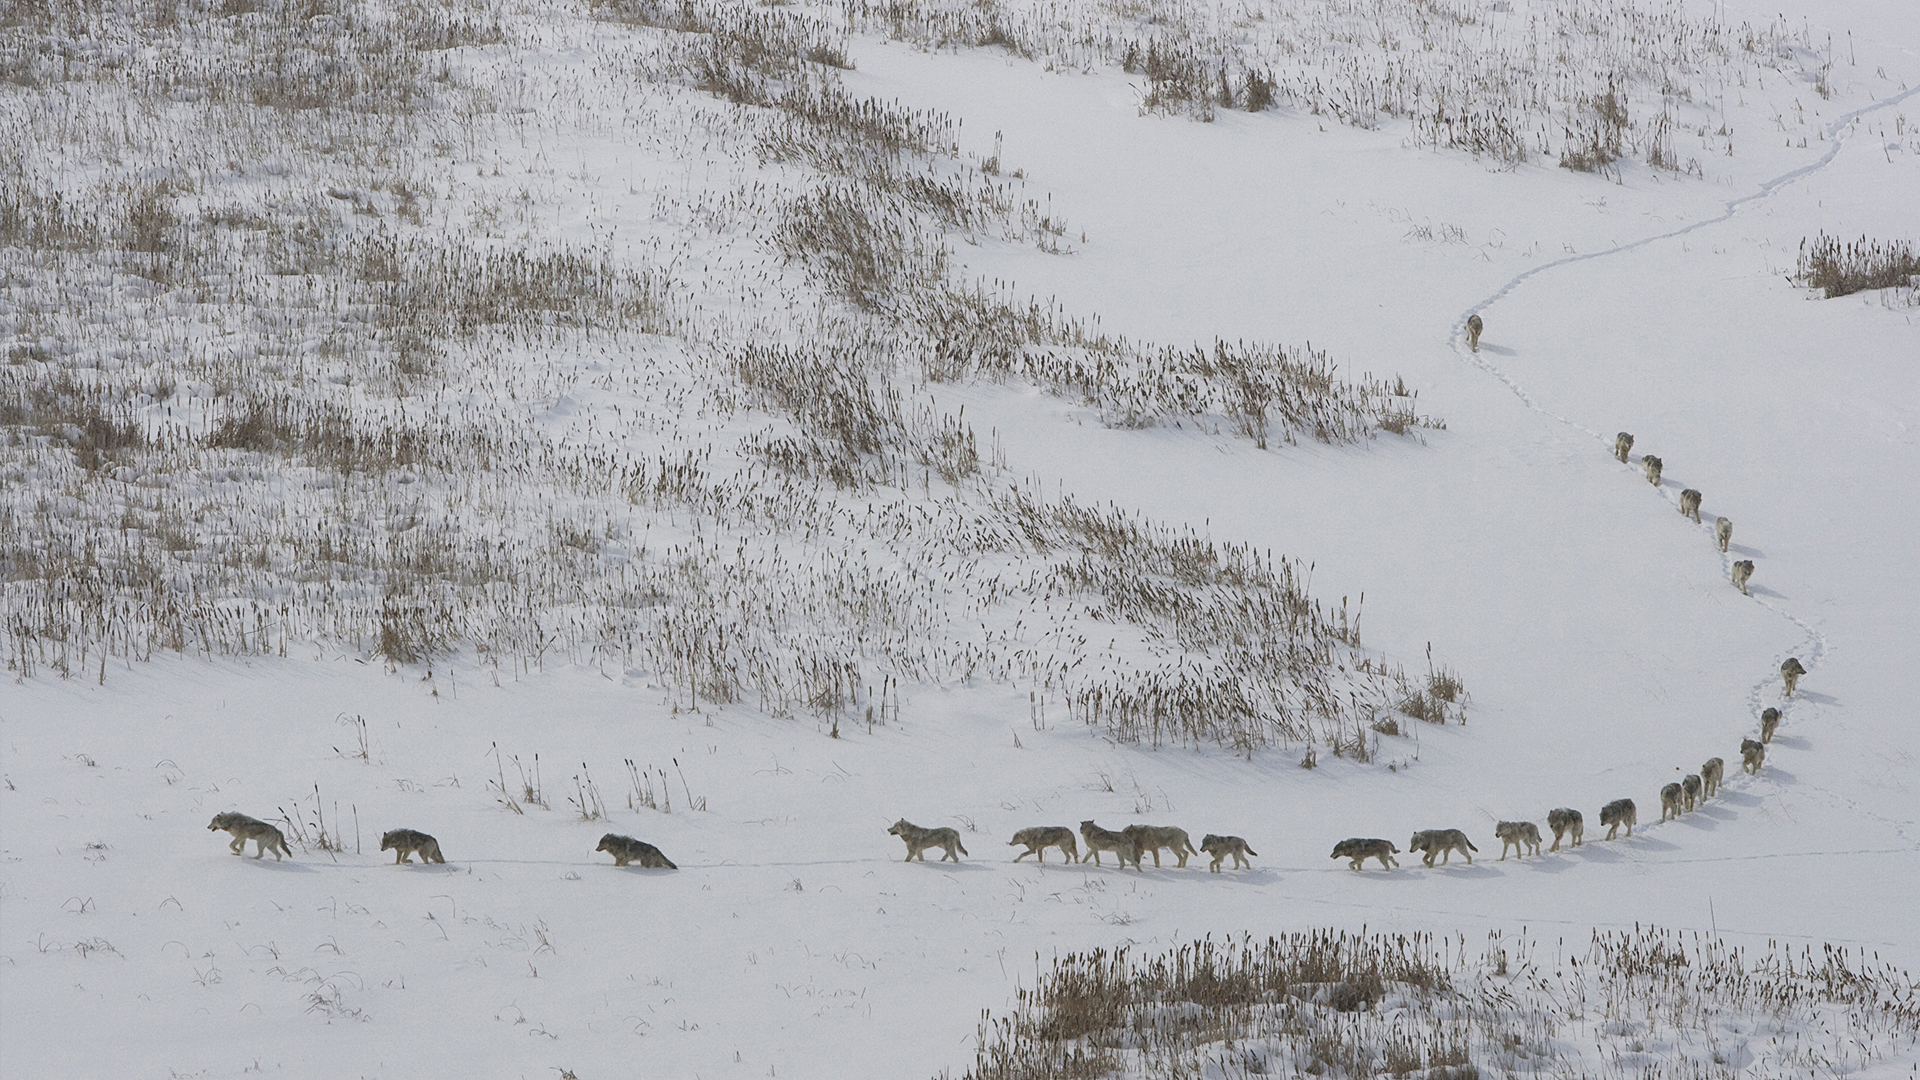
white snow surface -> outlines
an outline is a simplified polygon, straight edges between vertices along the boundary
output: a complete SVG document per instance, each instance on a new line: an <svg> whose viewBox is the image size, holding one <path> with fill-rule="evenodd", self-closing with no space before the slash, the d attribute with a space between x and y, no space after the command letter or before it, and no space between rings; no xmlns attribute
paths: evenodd
<svg viewBox="0 0 1920 1080"><path fill-rule="evenodd" d="M1360 599L1366 645L1418 672L1431 655L1463 677L1468 722L1387 739L1373 764L1287 752L1118 745L1057 715L1035 723L1024 685L906 684L897 721L876 727L766 717L747 703L686 713L644 674L560 666L510 677L461 657L397 671L334 650L249 662L163 657L65 681L48 672L0 687L0 1056L6 1076L927 1076L970 1064L981 1010L1004 1013L1054 955L1129 942L1147 952L1193 939L1330 927L1482 938L1491 929L1578 947L1594 932L1654 924L1749 944L1844 945L1899 965L1920 965L1920 527L1920 311L1872 293L1823 301L1787 281L1803 236L1919 237L1920 13L1906 3L1801 2L1750 11L1853 33L1864 98L1820 117L1824 141L1736 160L1700 179L1628 166L1617 182L1536 163L1506 168L1281 111L1195 120L1141 115L1123 72L1056 72L990 51L937 53L856 37L854 89L959 116L967 150L1001 152L1070 224L1070 255L996 244L962 248L966 275L1001 280L1148 341L1309 340L1359 373L1402 377L1446 429L1352 446L1253 446L1206 425L1113 430L1085 407L1022 386L936 386L938 404L997 434L1012 471L1055 490L1311 561L1316 597ZM1011 864L1014 829L1086 819L1243 835L1259 853L1250 872ZM305 801L348 841L345 852L236 860L205 822L223 809L267 817ZM1461 827L1482 847L1475 864L1354 873L1327 855L1340 838ZM1492 826L1563 805L1586 811L1581 849L1499 862ZM1658 790L1716 755L1729 761L1725 793L1677 821L1658 825ZM891 822L959 828L966 859L905 865ZM678 871L617 870L593 846L609 830L656 843ZM378 835L401 825L439 836L447 865L394 867ZM1759 776L1741 775L1738 747L1770 705L1786 715ZM536 756L548 809L504 810L487 781L517 787ZM1633 838L1603 842L1598 806L1624 796L1641 807ZM626 759L648 770L671 809L629 809ZM586 822L568 801L591 775L611 818ZM1777 670L1790 655L1811 670L1788 701ZM1702 527L1675 512L1686 487L1704 491ZM1458 243L1408 238L1420 223L1457 225ZM1731 560L1757 564L1749 597L1728 584ZM1632 467L1610 456L1616 430L1636 435ZM617 217L622 179L604 175L600 206ZM1477 355L1460 334L1470 311L1487 323ZM1727 556L1710 539L1714 515L1735 522ZM1637 469L1642 452L1665 459L1658 490ZM1911 1053L1860 1075L1910 1075Z"/></svg>

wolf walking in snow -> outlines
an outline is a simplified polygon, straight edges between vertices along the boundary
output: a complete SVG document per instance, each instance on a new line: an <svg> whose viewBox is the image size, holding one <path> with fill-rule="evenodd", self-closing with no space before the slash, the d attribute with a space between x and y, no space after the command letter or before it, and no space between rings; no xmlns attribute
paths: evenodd
<svg viewBox="0 0 1920 1080"><path fill-rule="evenodd" d="M1524 858L1531 848L1531 854L1540 855L1541 838L1537 826L1532 822L1516 822L1505 821L1497 823L1495 831L1496 837L1503 842L1502 854L1498 861L1504 861L1509 848L1513 848L1518 858Z"/></svg>
<svg viewBox="0 0 1920 1080"><path fill-rule="evenodd" d="M1222 836L1208 834L1203 837L1200 850L1212 856L1210 872L1219 873L1224 860L1230 856L1234 859L1234 869L1249 868L1248 855L1258 855L1247 844L1245 840L1237 836Z"/></svg>
<svg viewBox="0 0 1920 1080"><path fill-rule="evenodd" d="M1781 664L1781 672L1785 687L1785 696L1790 698L1796 689L1798 678L1806 674L1806 670L1796 657L1790 657Z"/></svg>
<svg viewBox="0 0 1920 1080"><path fill-rule="evenodd" d="M961 843L958 832L951 827L923 828L901 819L888 829L889 834L898 836L906 843L908 851L905 861L911 861L917 857L924 863L924 851L930 847L941 847L945 852L941 861L959 861L956 851L960 854L969 854Z"/></svg>
<svg viewBox="0 0 1920 1080"><path fill-rule="evenodd" d="M1621 824L1626 826L1628 837L1631 837L1633 828L1637 821L1637 809L1632 799L1618 799L1603 806L1601 813L1601 825L1609 828L1606 840L1613 840Z"/></svg>
<svg viewBox="0 0 1920 1080"><path fill-rule="evenodd" d="M1016 856L1015 863L1029 854L1036 855L1038 862L1044 863L1044 850L1048 847L1057 847L1066 863L1078 862L1077 842L1071 830L1064 827L1031 827L1017 831L1008 846L1025 846L1028 850Z"/></svg>
<svg viewBox="0 0 1920 1080"><path fill-rule="evenodd" d="M396 829L387 832L382 836L381 851L394 850L396 854L396 865L411 862L411 855L417 851L423 863L445 864L438 841L431 835L411 829Z"/></svg>
<svg viewBox="0 0 1920 1080"><path fill-rule="evenodd" d="M1752 560L1739 560L1732 564L1731 578L1732 582L1744 595L1748 595L1748 583L1754 571L1755 566Z"/></svg>
<svg viewBox="0 0 1920 1080"><path fill-rule="evenodd" d="M1679 504L1679 509L1682 514L1688 517L1697 524L1701 523L1699 509L1703 494L1697 489L1687 488L1682 491Z"/></svg>
<svg viewBox="0 0 1920 1080"><path fill-rule="evenodd" d="M1781 711L1777 708L1769 707L1761 714L1761 735L1760 742L1770 745L1781 719Z"/></svg>
<svg viewBox="0 0 1920 1080"><path fill-rule="evenodd" d="M1697 774L1688 774L1681 782L1682 786L1684 807L1687 812L1692 812L1700 800L1703 787L1702 778Z"/></svg>
<svg viewBox="0 0 1920 1080"><path fill-rule="evenodd" d="M1469 850L1477 851L1463 831L1456 829L1424 830L1416 832L1410 841L1408 852L1424 852L1424 865L1431 867L1437 854L1445 866L1454 850L1460 852L1471 866L1473 860Z"/></svg>
<svg viewBox="0 0 1920 1080"><path fill-rule="evenodd" d="M1616 434L1615 449L1615 455L1621 463L1627 463L1634 440L1633 434L1623 431Z"/></svg>
<svg viewBox="0 0 1920 1080"><path fill-rule="evenodd" d="M625 867L636 861L645 869L678 869L657 847L630 837L610 833L605 834L595 850L599 852L608 852L613 856L617 867Z"/></svg>
<svg viewBox="0 0 1920 1080"><path fill-rule="evenodd" d="M1181 828L1169 826L1152 826L1135 824L1125 827L1121 832L1134 840L1137 849L1142 855L1150 850L1156 862L1156 868L1160 868L1160 849L1167 848L1178 858L1178 868L1185 868L1189 854L1199 853L1193 848L1188 834Z"/></svg>
<svg viewBox="0 0 1920 1080"><path fill-rule="evenodd" d="M1377 858L1384 869L1390 870L1399 864L1391 857L1400 850L1387 840L1375 838L1349 838L1338 843L1332 853L1331 858L1347 858L1351 860L1350 870L1360 871L1366 858Z"/></svg>
<svg viewBox="0 0 1920 1080"><path fill-rule="evenodd" d="M281 861L283 851L289 859L292 854L285 841L282 833L277 827L246 815L235 812L223 812L212 819L208 827L209 831L222 830L229 832L233 838L229 848L234 855L241 855L247 840L253 840L256 845L255 859L261 859L269 849L276 854L276 861Z"/></svg>
<svg viewBox="0 0 1920 1080"><path fill-rule="evenodd" d="M1722 516L1716 518L1714 530L1719 549L1723 553L1728 552L1732 531L1732 522L1726 517Z"/></svg>
<svg viewBox="0 0 1920 1080"><path fill-rule="evenodd" d="M1766 748L1763 743L1750 739L1743 739L1741 746L1742 763L1743 771L1751 775L1757 775L1764 762Z"/></svg>
<svg viewBox="0 0 1920 1080"><path fill-rule="evenodd" d="M1719 788L1723 778L1724 768L1724 760L1719 757L1714 757L1707 760L1703 765L1700 774L1703 786L1702 799L1717 794Z"/></svg>
<svg viewBox="0 0 1920 1080"><path fill-rule="evenodd" d="M1141 852L1133 837L1123 832L1114 832L1100 827L1091 820L1084 820L1080 826L1080 832L1089 853L1097 865L1102 865L1099 854L1103 850L1115 852L1122 870L1131 861L1137 869L1144 871L1141 865Z"/></svg>
<svg viewBox="0 0 1920 1080"><path fill-rule="evenodd" d="M1548 851L1557 851L1564 835L1571 833L1571 841L1569 847L1581 847L1584 828L1583 817L1580 811L1570 808L1557 808L1549 812L1548 822L1555 839Z"/></svg>
<svg viewBox="0 0 1920 1080"><path fill-rule="evenodd" d="M1482 318L1476 313L1469 316L1466 322L1467 336L1471 351L1477 352L1479 339L1483 331L1484 325Z"/></svg>
<svg viewBox="0 0 1920 1080"><path fill-rule="evenodd" d="M1659 457L1651 455L1645 455L1642 460L1644 473L1649 483L1657 487L1661 484L1661 478L1663 467L1663 462Z"/></svg>
<svg viewBox="0 0 1920 1080"><path fill-rule="evenodd" d="M1660 793L1662 812L1661 823L1667 821L1669 817L1677 819L1682 812L1682 805L1683 789L1681 783L1673 782L1663 786Z"/></svg>

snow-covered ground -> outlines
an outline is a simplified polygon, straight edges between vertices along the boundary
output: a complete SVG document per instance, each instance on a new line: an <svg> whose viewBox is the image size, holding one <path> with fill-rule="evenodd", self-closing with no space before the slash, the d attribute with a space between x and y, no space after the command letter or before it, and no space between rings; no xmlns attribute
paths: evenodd
<svg viewBox="0 0 1920 1080"><path fill-rule="evenodd" d="M1313 342L1357 375L1400 376L1444 427L1350 445L1254 446L1208 419L1134 430L1102 426L1097 409L1020 384L946 383L911 390L996 441L1012 478L1311 563L1313 596L1360 608L1363 644L1391 663L1456 670L1471 694L1464 725L1406 724L1367 764L1296 746L1254 751L1120 743L993 679L904 680L882 723L768 716L748 700L694 708L656 673L615 664L499 665L467 652L400 667L329 643L243 660L177 654L0 685L0 1059L8 1076L926 1076L971 1062L981 1010L1005 1014L1056 955L1124 943L1152 952L1193 940L1330 927L1484 940L1493 931L1554 947L1649 924L1751 947L1837 945L1903 967L1920 961L1920 765L1909 730L1920 679L1920 309L1875 292L1825 301L1788 282L1803 237L1920 234L1920 18L1905 5L1804 1L1785 20L1842 50L1831 102L1789 82L1747 94L1795 121L1689 176L1627 161L1613 178L1410 146L1394 123L1363 131L1292 111L1143 117L1130 76L1113 68L1059 71L994 50L935 51L854 36L850 90L958 117L963 151L999 155L1067 225L1067 255L1009 242L959 246L959 277L1002 281L1137 340ZM445 204L484 205L485 162L540 160L567 173L546 192L554 234L636 254L674 226L619 163L647 158L608 98L597 138L543 143L592 125L571 115L446 163ZM1258 853L1250 871L1011 864L1014 829L1087 820L1243 835ZM1352 873L1327 855L1337 840L1455 826L1481 846L1475 864ZM1588 843L1541 858L1499 861L1493 823L1583 808ZM292 862L231 858L205 821L225 809L304 825ZM580 389L543 418L556 433L641 431L617 394ZM1713 755L1729 762L1724 793L1675 822L1660 823L1658 791ZM904 866L889 824L957 827L966 859ZM609 830L656 843L678 871L616 870L593 846ZM403 825L439 836L447 865L394 868L379 833ZM1738 748L1770 705L1786 715L1758 776L1741 775ZM520 46L500 66L590 71L592 51ZM1639 804L1633 838L1602 842L1599 805L1626 796ZM1916 1048L1835 1069L1837 1073L1911 1076ZM679 416L671 442L739 437L721 421ZM658 357L614 355L592 377L645 380ZM744 176L724 162L673 180L730 191ZM1791 655L1811 670L1788 701L1777 672ZM1682 488L1704 491L1702 527L1676 513ZM1727 582L1734 559L1756 564L1748 597ZM1618 430L1635 434L1633 466L1610 456ZM1735 522L1729 554L1712 544L1713 516ZM1486 319L1477 354L1460 333L1468 312ZM1638 470L1646 452L1666 462L1658 490ZM700 272L725 275L729 256L713 248Z"/></svg>

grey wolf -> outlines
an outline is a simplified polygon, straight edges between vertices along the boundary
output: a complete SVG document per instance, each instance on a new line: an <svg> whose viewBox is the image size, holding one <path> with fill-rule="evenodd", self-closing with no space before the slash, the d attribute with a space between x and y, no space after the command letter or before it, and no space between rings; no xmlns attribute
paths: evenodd
<svg viewBox="0 0 1920 1080"><path fill-rule="evenodd" d="M231 853L241 855L247 840L253 840L256 845L255 859L261 859L268 850L274 851L277 861L281 860L283 852L289 859L292 854L278 828L267 823L236 812L223 812L212 819L208 827L209 831L222 830L229 832L234 838L230 846Z"/></svg>
<svg viewBox="0 0 1920 1080"><path fill-rule="evenodd" d="M1187 833L1178 827L1164 826L1130 825L1121 830L1123 834L1132 838L1141 854L1151 851L1158 869L1160 865L1160 848L1169 848L1178 859L1178 868L1185 868L1189 854L1197 854Z"/></svg>
<svg viewBox="0 0 1920 1080"><path fill-rule="evenodd" d="M1662 460L1656 456L1646 454L1643 458L1643 469L1648 481L1656 487L1660 485L1663 466Z"/></svg>
<svg viewBox="0 0 1920 1080"><path fill-rule="evenodd" d="M1081 822L1080 832L1088 850L1097 865L1101 865L1099 854L1102 850L1114 851L1122 869L1130 862L1143 871L1141 864L1141 853L1134 837L1122 832L1110 831L1100 827L1091 820Z"/></svg>
<svg viewBox="0 0 1920 1080"><path fill-rule="evenodd" d="M1077 843L1071 830L1064 827L1031 827L1017 831L1008 846L1026 846L1028 850L1016 856L1015 863L1029 854L1036 854L1038 862L1044 863L1044 849L1051 846L1058 848L1064 860L1069 863L1078 861Z"/></svg>
<svg viewBox="0 0 1920 1080"><path fill-rule="evenodd" d="M1747 586L1756 565L1750 560L1741 560L1733 563L1731 574L1732 583L1744 594L1748 594Z"/></svg>
<svg viewBox="0 0 1920 1080"><path fill-rule="evenodd" d="M1660 793L1662 812L1661 822L1665 822L1670 817L1677 819L1682 812L1683 787L1679 782L1672 782L1663 786Z"/></svg>
<svg viewBox="0 0 1920 1080"><path fill-rule="evenodd" d="M1338 843L1332 853L1331 858L1347 858L1351 860L1351 870L1361 871L1363 861L1368 858L1378 858L1384 870L1391 869L1399 864L1391 857L1400 850L1385 839L1371 838L1349 838Z"/></svg>
<svg viewBox="0 0 1920 1080"><path fill-rule="evenodd" d="M1682 780L1683 797L1685 808L1688 812L1693 811L1697 803L1701 800L1702 780L1698 774L1689 774Z"/></svg>
<svg viewBox="0 0 1920 1080"><path fill-rule="evenodd" d="M1687 488L1682 491L1680 498L1679 509L1682 514L1689 517L1697 524L1701 522L1699 508L1702 498L1702 493L1696 489Z"/></svg>
<svg viewBox="0 0 1920 1080"><path fill-rule="evenodd" d="M1791 697L1797 686L1798 677L1808 673L1797 658L1790 657L1781 664L1781 672L1785 685L1785 696Z"/></svg>
<svg viewBox="0 0 1920 1080"><path fill-rule="evenodd" d="M1517 822L1503 821L1496 825L1495 836L1503 842L1502 854L1499 861L1504 861L1509 847L1515 849L1516 856L1522 858L1530 851L1537 856L1540 852L1541 838L1537 826L1531 822Z"/></svg>
<svg viewBox="0 0 1920 1080"><path fill-rule="evenodd" d="M1483 319L1477 313L1469 316L1466 322L1467 335L1471 351L1477 352L1478 342L1484 327Z"/></svg>
<svg viewBox="0 0 1920 1080"><path fill-rule="evenodd" d="M1250 863L1245 856L1258 855L1247 844L1245 840L1236 836L1222 836L1208 834L1203 837L1200 849L1213 857L1209 872L1218 873L1224 860L1230 856L1234 859L1235 870L1250 867Z"/></svg>
<svg viewBox="0 0 1920 1080"><path fill-rule="evenodd" d="M1751 739L1743 739L1741 746L1742 764L1743 770L1750 775L1755 775L1763 765L1766 749L1764 744Z"/></svg>
<svg viewBox="0 0 1920 1080"><path fill-rule="evenodd" d="M905 861L912 861L916 856L924 863L924 851L930 847L941 847L945 852L941 861L959 861L955 850L960 854L969 854L961 843L957 831L950 827L922 828L901 819L888 829L889 834L898 836L906 843L908 851Z"/></svg>
<svg viewBox="0 0 1920 1080"><path fill-rule="evenodd" d="M1615 455L1621 463L1627 463L1634 438L1632 434L1625 432L1620 432L1616 434Z"/></svg>
<svg viewBox="0 0 1920 1080"><path fill-rule="evenodd" d="M1714 530L1719 549L1723 553L1727 553L1732 533L1732 522L1727 518L1722 516L1716 518Z"/></svg>
<svg viewBox="0 0 1920 1080"><path fill-rule="evenodd" d="M1424 865L1430 868L1436 855L1441 856L1442 866L1447 863L1452 852L1459 851L1471 865L1473 861L1469 850L1477 851L1463 831L1456 829L1424 830L1416 832L1410 841L1408 852L1424 851Z"/></svg>
<svg viewBox="0 0 1920 1080"><path fill-rule="evenodd" d="M1627 827L1627 835L1631 838L1633 827L1637 821L1637 812L1634 802L1630 799L1618 799L1603 806L1601 813L1601 824L1610 828L1606 840L1612 840L1621 824Z"/></svg>
<svg viewBox="0 0 1920 1080"><path fill-rule="evenodd" d="M613 855L616 867L624 867L637 860L644 869L677 869L676 865L666 858L662 852L651 844L628 837L610 833L603 836L596 850L607 852Z"/></svg>
<svg viewBox="0 0 1920 1080"><path fill-rule="evenodd" d="M1582 812L1571 808L1558 808L1550 811L1548 819L1549 826L1555 837L1550 851L1557 851L1564 834L1571 833L1570 847L1581 846L1584 826Z"/></svg>
<svg viewBox="0 0 1920 1080"><path fill-rule="evenodd" d="M1700 774L1703 782L1703 798L1716 794L1723 778L1724 762L1720 757L1713 757L1703 764Z"/></svg>
<svg viewBox="0 0 1920 1080"><path fill-rule="evenodd" d="M1761 743L1770 743L1781 720L1781 711L1777 708L1770 707L1763 711L1761 718Z"/></svg>
<svg viewBox="0 0 1920 1080"><path fill-rule="evenodd" d="M382 838L381 851L394 850L396 854L396 865L411 862L411 854L418 852L423 863L445 864L438 841L432 836L412 829L397 829L386 832Z"/></svg>

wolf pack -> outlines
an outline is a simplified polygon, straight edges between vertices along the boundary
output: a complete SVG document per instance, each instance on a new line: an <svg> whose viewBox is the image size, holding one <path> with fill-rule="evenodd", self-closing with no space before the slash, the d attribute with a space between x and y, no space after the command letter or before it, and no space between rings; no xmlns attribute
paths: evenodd
<svg viewBox="0 0 1920 1080"><path fill-rule="evenodd" d="M1197 850L1184 828L1136 824L1114 831L1084 819L1076 833L1065 826L1036 826L1017 830L1008 845L1026 848L1012 859L1016 863L1031 854L1042 865L1048 848L1056 849L1063 863L1101 862L1102 852L1111 854L1122 871L1129 865L1144 873L1143 859L1150 853L1157 869L1162 867L1161 851L1168 851L1184 869L1190 855L1210 855L1209 872L1218 873L1229 858L1235 870L1251 868L1249 857L1258 855L1241 836L1205 834ZM1665 784L1660 791L1661 823L1679 818L1719 793L1726 762L1716 755L1679 781ZM240 856L249 840L256 844L255 860L272 851L277 861L292 854L279 827L234 811L216 815L207 828L231 834L230 852ZM924 861L927 849L941 849L943 863L969 854L954 827L919 827L901 818L886 831L906 843L906 861ZM1424 866L1445 865L1456 852L1471 866L1477 848L1462 829L1424 829L1413 833L1406 852L1421 854ZM615 866L673 870L678 868L653 844L608 832L594 851L611 855ZM1349 860L1350 869L1360 871L1367 860L1377 860L1384 871L1397 867L1400 849L1387 839L1352 837L1336 843L1330 858ZM395 851L395 864L409 864L416 853L424 864L445 862L437 839L423 832L403 827L383 834L381 851ZM1502 845L1499 860L1542 854L1542 835L1534 821L1498 821L1493 835ZM1778 707L1768 707L1760 717L1759 738L1743 738L1739 747L1743 773L1758 775L1783 714ZM1584 844L1584 816L1577 808L1559 807L1546 814L1553 841L1547 853ZM1610 842L1623 826L1629 839L1637 822L1637 806L1630 797L1605 803L1598 818ZM1780 666L1785 698L1791 699L1806 669L1797 657L1788 657ZM1689 487L1680 493L1679 511L1699 525L1702 492ZM1745 594L1755 566L1750 559L1731 563L1731 582ZM1658 456L1642 455L1641 470L1650 484L1661 485L1664 463ZM1712 532L1721 554L1729 551L1733 523L1717 516ZM1628 465L1635 436L1621 431L1615 437L1614 457ZM1467 320L1468 343L1476 353L1484 322L1476 313Z"/></svg>

